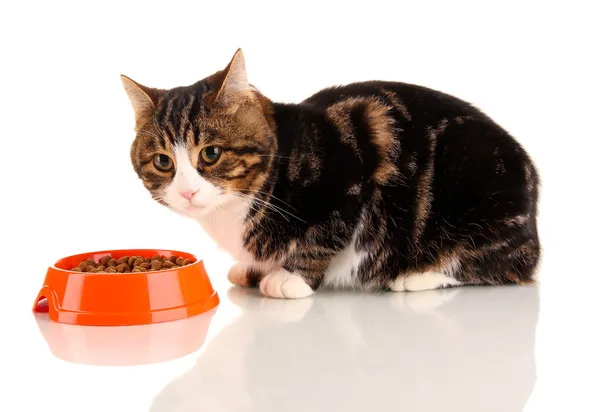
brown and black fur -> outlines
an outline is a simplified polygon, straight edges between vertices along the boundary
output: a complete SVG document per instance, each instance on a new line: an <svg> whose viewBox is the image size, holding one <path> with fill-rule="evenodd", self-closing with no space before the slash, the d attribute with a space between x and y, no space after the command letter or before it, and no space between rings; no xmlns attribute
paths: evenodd
<svg viewBox="0 0 600 412"><path fill-rule="evenodd" d="M354 275L364 289L385 289L395 278L428 271L443 271L454 262L460 262L452 276L464 284L494 285L531 282L541 253L536 224L538 192L538 177L534 164L523 147L488 116L462 100L425 87L397 82L372 81L325 89L296 105L272 102L255 90L222 102L216 98L228 69L192 85L167 91L144 88L153 99L155 108L137 120L138 136L132 148L132 163L148 189L159 199L155 192L169 182L169 177L143 171L145 162L154 151L166 151L179 140L193 150L216 141L228 155L212 168L197 167L201 175L222 188L252 194L256 199L245 221L244 245L257 261L280 261L286 270L302 275L313 290L319 287L331 259L355 239L357 248L370 254ZM257 284L264 274L255 269L249 271L250 283Z"/></svg>

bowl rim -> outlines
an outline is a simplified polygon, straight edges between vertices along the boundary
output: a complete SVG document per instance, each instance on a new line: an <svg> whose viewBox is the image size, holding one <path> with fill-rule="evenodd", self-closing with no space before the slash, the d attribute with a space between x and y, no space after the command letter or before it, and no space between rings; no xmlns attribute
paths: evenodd
<svg viewBox="0 0 600 412"><path fill-rule="evenodd" d="M129 248L127 249L116 249L84 252L65 256L57 260L48 267L54 270L72 275L95 276L109 276L112 278L119 276L147 276L151 274L161 274L171 272L179 271L183 269L195 266L203 262L203 260L199 258L193 253L178 250L159 248ZM166 252L174 254L184 254L192 256L196 260L195 262L185 266L177 268L162 269L157 271L151 271L135 273L97 273L79 272L60 268L56 266L59 262L66 259L94 254L110 254L116 252L126 252L128 251L145 251Z"/></svg>

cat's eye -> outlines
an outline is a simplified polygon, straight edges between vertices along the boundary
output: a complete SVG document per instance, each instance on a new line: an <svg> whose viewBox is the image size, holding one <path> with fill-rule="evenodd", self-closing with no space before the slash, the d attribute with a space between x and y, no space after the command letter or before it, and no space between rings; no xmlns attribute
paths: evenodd
<svg viewBox="0 0 600 412"><path fill-rule="evenodd" d="M218 161L221 155L222 151L222 149L218 146L208 146L204 148L203 148L201 152L201 156L202 160L205 164L213 164Z"/></svg>
<svg viewBox="0 0 600 412"><path fill-rule="evenodd" d="M173 163L172 159L168 156L164 154L156 154L153 159L153 163L154 165L159 171L166 172L170 171L173 167Z"/></svg>

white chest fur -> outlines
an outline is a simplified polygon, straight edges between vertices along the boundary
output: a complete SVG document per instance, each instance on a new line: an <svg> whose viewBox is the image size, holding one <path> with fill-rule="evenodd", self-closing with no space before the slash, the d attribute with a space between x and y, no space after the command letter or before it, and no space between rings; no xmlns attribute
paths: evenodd
<svg viewBox="0 0 600 412"><path fill-rule="evenodd" d="M253 260L251 255L243 248L243 217L247 211L247 206L241 203L235 202L231 203L218 208L207 215L202 217L199 222L218 247L227 251L236 261L246 264L251 264Z"/></svg>
<svg viewBox="0 0 600 412"><path fill-rule="evenodd" d="M361 284L356 273L364 260L368 255L367 251L356 249L357 238L365 226L365 213L363 209L360 220L348 245L337 254L332 260L326 271L323 283L325 287L344 288L355 288Z"/></svg>
<svg viewBox="0 0 600 412"><path fill-rule="evenodd" d="M259 269L265 274L278 267L278 262L257 262L249 252L243 247L244 217L248 210L247 204L240 202L231 202L224 207L218 208L198 221L219 248L223 249L229 253L233 259L242 264ZM354 288L360 284L357 277L357 272L362 262L368 254L364 251L357 251L355 247L356 239L356 233L349 244L333 258L326 271L323 285L328 287L341 288Z"/></svg>
<svg viewBox="0 0 600 412"><path fill-rule="evenodd" d="M248 206L246 203L233 201L215 210L208 215L199 220L199 222L218 247L228 252L234 260L244 265L257 268L267 272L275 268L275 264L264 262L257 262L252 255L244 247L243 241L244 225L244 218L248 211Z"/></svg>
<svg viewBox="0 0 600 412"><path fill-rule="evenodd" d="M367 253L363 251L357 251L355 248L355 240L354 237L349 244L333 258L326 271L323 283L324 286L337 288L356 288L360 283L357 276L357 272L362 262L367 255Z"/></svg>

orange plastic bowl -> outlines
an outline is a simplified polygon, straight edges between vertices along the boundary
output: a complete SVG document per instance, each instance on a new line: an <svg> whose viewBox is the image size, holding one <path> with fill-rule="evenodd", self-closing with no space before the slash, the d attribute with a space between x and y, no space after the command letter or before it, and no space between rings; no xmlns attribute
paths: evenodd
<svg viewBox="0 0 600 412"><path fill-rule="evenodd" d="M79 325L102 326L135 325L156 323L181 319L199 314L214 308L219 304L219 297L212 287L202 262L193 255L184 252L152 249L132 249L94 252L71 256L61 259L48 268L44 284L35 301L33 311L38 312L47 311L51 320L62 323ZM150 272L132 273L134 274L83 273L70 270L82 261L89 258L97 262L106 255L116 259L126 256L152 257L156 254L169 257L174 255L195 259L195 263L179 268Z"/></svg>

